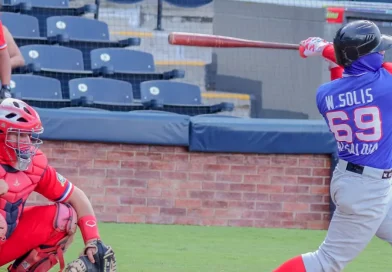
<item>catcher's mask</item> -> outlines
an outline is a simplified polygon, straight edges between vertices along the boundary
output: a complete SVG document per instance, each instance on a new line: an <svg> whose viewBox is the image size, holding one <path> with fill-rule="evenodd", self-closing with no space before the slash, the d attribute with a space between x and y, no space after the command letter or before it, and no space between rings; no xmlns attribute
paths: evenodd
<svg viewBox="0 0 392 272"><path fill-rule="evenodd" d="M349 23L339 29L336 34L333 42L337 64L346 67L351 65L353 61L357 60L362 56L372 53L385 51L392 47L392 36L382 35L377 25L370 21L364 20L358 20Z"/></svg>
<svg viewBox="0 0 392 272"><path fill-rule="evenodd" d="M6 98L0 104L0 163L8 165L18 170L23 171L27 170L31 163L33 158L42 142L39 138L39 135L44 131L38 114L34 109L24 102L13 98Z"/></svg>

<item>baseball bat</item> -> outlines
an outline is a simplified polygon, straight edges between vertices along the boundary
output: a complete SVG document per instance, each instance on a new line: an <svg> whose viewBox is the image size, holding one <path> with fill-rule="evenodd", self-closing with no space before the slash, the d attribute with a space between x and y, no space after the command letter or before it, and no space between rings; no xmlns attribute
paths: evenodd
<svg viewBox="0 0 392 272"><path fill-rule="evenodd" d="M193 33L177 32L171 32L168 37L169 44L176 45L191 46L202 47L225 48L263 48L280 49L299 50L299 44L294 44L274 42L259 41L246 39L242 39L233 37L225 36L214 35Z"/></svg>

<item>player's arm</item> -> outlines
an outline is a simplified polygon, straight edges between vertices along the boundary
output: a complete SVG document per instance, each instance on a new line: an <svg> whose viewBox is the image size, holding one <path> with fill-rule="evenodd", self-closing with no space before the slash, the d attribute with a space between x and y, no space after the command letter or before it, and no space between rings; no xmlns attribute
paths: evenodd
<svg viewBox="0 0 392 272"><path fill-rule="evenodd" d="M388 71L388 72L392 74L392 63L390 62L384 62L382 66L382 67Z"/></svg>
<svg viewBox="0 0 392 272"><path fill-rule="evenodd" d="M78 225L81 231L82 236L85 244L87 246L94 241L100 239L99 231L98 229L97 222L93 208L91 203L86 195L82 190L75 186L75 188L67 201L76 211L78 215ZM94 252L87 251L87 254L90 260L90 261L94 263L94 260L93 256Z"/></svg>
<svg viewBox="0 0 392 272"><path fill-rule="evenodd" d="M329 62L329 67L331 80L334 80L342 77L344 69L336 63L336 59L333 45L332 44L328 44L324 49L322 52L322 56L325 60Z"/></svg>
<svg viewBox="0 0 392 272"><path fill-rule="evenodd" d="M38 185L35 190L50 200L55 202L68 203L74 208L78 216L78 225L82 235L86 247L85 248L86 253L92 263L94 263L94 254L96 249L91 245L100 238L96 218L91 204L85 193L56 171L52 166L48 165Z"/></svg>
<svg viewBox="0 0 392 272"><path fill-rule="evenodd" d="M11 71L11 66L10 57L7 49L7 45L4 34L1 21L0 22L0 80L2 85L0 93L0 99L11 97L10 91Z"/></svg>
<svg viewBox="0 0 392 272"><path fill-rule="evenodd" d="M23 66L25 65L25 61L23 56L20 51L12 35L9 31L7 27L3 26L3 31L7 45L7 48L10 58L11 67L12 69Z"/></svg>
<svg viewBox="0 0 392 272"><path fill-rule="evenodd" d="M316 37L311 37L307 39L300 42L299 53L302 58L305 58L313 56L320 56L324 58L324 60L328 62L328 67L330 72L330 76L331 80L334 80L342 77L343 71L344 69L337 64L336 65L336 60L332 43L328 42L322 38Z"/></svg>

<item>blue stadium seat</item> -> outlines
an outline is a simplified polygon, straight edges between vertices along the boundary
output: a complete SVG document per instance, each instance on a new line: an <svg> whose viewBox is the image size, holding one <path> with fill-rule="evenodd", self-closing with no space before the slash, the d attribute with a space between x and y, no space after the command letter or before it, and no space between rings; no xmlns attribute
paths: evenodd
<svg viewBox="0 0 392 272"><path fill-rule="evenodd" d="M13 94L20 94L19 97L24 98L29 98L52 99L62 99L61 85L59 80L39 76L19 74L15 75L12 75L11 82L11 88Z"/></svg>
<svg viewBox="0 0 392 272"><path fill-rule="evenodd" d="M132 84L134 93L134 98L140 99L140 83L149 80L168 80L176 78L183 78L186 73L182 70L175 69L161 73L155 72L155 63L152 54L144 52L120 48L101 48L91 50L91 65L94 75L99 76L126 81Z"/></svg>
<svg viewBox="0 0 392 272"><path fill-rule="evenodd" d="M114 111L130 111L136 109L143 109L143 105L134 103L133 98L132 85L127 82L118 80L102 78L80 78L70 80L69 83L70 98L73 106L84 107L97 108Z"/></svg>
<svg viewBox="0 0 392 272"><path fill-rule="evenodd" d="M152 54L145 52L133 50L118 48L100 48L91 50L91 69L95 70L103 68L107 70L113 70L113 72L155 72L155 67L154 58Z"/></svg>
<svg viewBox="0 0 392 272"><path fill-rule="evenodd" d="M37 18L33 16L15 13L9 12L1 12L1 20L4 26L6 26L10 32L14 36L37 37L40 37L39 24Z"/></svg>
<svg viewBox="0 0 392 272"><path fill-rule="evenodd" d="M32 106L48 108L59 108L64 107L70 104L70 102L63 99L60 81L56 79L39 76L19 74L15 74L17 75L12 75L11 82L11 92L13 97L24 100L24 101Z"/></svg>
<svg viewBox="0 0 392 272"><path fill-rule="evenodd" d="M192 84L180 82L168 81L146 81L141 84L141 88L142 102L148 102L154 100L161 104L170 104L174 105L178 104L183 105L202 105L201 96L201 91L199 86Z"/></svg>
<svg viewBox="0 0 392 272"><path fill-rule="evenodd" d="M87 4L79 7L34 7L34 6L30 9L26 10L22 10L21 13L30 15L34 16L38 19L39 23L41 36L46 37L47 35L47 18L54 16L81 16L89 13L93 13L97 12L96 4Z"/></svg>
<svg viewBox="0 0 392 272"><path fill-rule="evenodd" d="M48 39L57 42L61 45L77 48L82 51L87 69L90 69L90 61L86 61L90 59L90 52L92 49L105 47L118 48L140 45L141 38L130 38L118 41L111 41L110 38L108 25L104 22L97 20L82 17L68 16L54 16L47 18L47 35Z"/></svg>
<svg viewBox="0 0 392 272"><path fill-rule="evenodd" d="M26 65L34 65L40 68L51 69L70 70L74 70L83 71L84 67L83 56L81 51L77 49L56 45L29 45L25 46L21 46L20 50L25 60Z"/></svg>
<svg viewBox="0 0 392 272"><path fill-rule="evenodd" d="M47 19L48 34L46 36L51 37L58 35L62 35L67 36L71 39L75 40L98 41L109 41L109 27L105 22L97 20L82 17L64 16L53 16Z"/></svg>
<svg viewBox="0 0 392 272"><path fill-rule="evenodd" d="M84 68L82 53L77 49L56 45L29 45L20 47L20 50L25 60L25 66L20 68L13 69L14 74L29 74L54 78L60 80L63 94L63 98L69 99L68 80L76 78L89 77L93 76L92 71L85 71Z"/></svg>
<svg viewBox="0 0 392 272"><path fill-rule="evenodd" d="M140 84L141 90L141 103L146 107L150 109L166 111L193 116L196 115L217 113L224 111L231 111L235 108L233 104L224 102L216 105L203 105L201 99L201 89L196 85L187 83L161 80L155 80L153 81L145 81Z"/></svg>
<svg viewBox="0 0 392 272"><path fill-rule="evenodd" d="M46 37L40 37L40 33L38 19L33 16L11 12L2 12L1 17L2 23L8 28L14 39L16 43L19 47L24 45L35 44L48 44L49 42Z"/></svg>
<svg viewBox="0 0 392 272"><path fill-rule="evenodd" d="M199 7L210 3L214 0L163 0L173 5L181 7L190 8L192 8Z"/></svg>

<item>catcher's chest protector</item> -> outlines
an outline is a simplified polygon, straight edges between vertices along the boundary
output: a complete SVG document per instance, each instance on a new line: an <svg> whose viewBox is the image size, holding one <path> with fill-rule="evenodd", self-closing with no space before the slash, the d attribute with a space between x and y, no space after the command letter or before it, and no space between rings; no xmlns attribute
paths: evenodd
<svg viewBox="0 0 392 272"><path fill-rule="evenodd" d="M8 172L0 165L0 179L5 180L9 187L8 192L0 197L0 214L6 219L7 227L7 231L5 237L8 239L15 229L19 221L19 219L23 210L23 207L26 201L29 196L34 190L42 176L44 169L37 165L42 165L39 160L38 162L34 163L30 166L29 170L24 172L19 171L17 172ZM4 240L0 242L0 243L6 241Z"/></svg>

